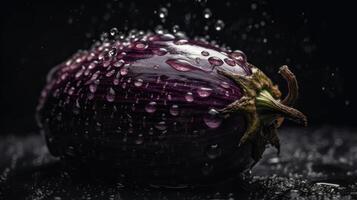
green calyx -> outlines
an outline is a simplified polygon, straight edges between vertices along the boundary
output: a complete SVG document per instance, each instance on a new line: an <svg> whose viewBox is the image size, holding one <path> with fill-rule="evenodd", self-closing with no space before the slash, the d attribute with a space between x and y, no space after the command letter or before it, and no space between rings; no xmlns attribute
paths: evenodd
<svg viewBox="0 0 357 200"><path fill-rule="evenodd" d="M244 95L240 100L235 101L220 111L224 115L228 118L230 114L239 112L244 114L246 116L247 128L244 134L240 140L239 145L242 145L249 141L253 144L252 151L252 157L257 162L261 157L265 149L266 144L270 144L276 147L279 153L280 145L277 133L277 129L281 124L285 118L293 120L306 126L307 122L306 116L299 111L289 106L294 103L298 95L298 86L294 74L285 66L280 68L279 73L285 78L288 83L288 87L289 91L287 96L282 101L280 100L281 94L278 88L264 73L254 66L250 64L252 71L252 75L248 76L239 75L224 71L218 71L223 75L232 79L243 89Z"/></svg>
<svg viewBox="0 0 357 200"><path fill-rule="evenodd" d="M274 99L270 93L266 90L263 90L257 95L256 100L256 106L259 113L259 110L271 112L271 113L280 115L302 124L307 125L307 121L306 116L299 111L291 107L287 106L283 104L278 100Z"/></svg>

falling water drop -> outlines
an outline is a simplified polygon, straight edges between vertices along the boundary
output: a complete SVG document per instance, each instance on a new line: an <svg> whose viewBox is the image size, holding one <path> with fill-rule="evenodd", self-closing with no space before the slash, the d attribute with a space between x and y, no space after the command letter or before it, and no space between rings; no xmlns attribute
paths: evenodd
<svg viewBox="0 0 357 200"><path fill-rule="evenodd" d="M158 13L159 17L159 18L164 19L166 18L168 14L168 10L164 7L160 8Z"/></svg>
<svg viewBox="0 0 357 200"><path fill-rule="evenodd" d="M159 34L163 34L164 30L163 32L163 28L162 25L159 25L155 27L155 33ZM156 40L160 38L161 37L153 36L148 39L150 40Z"/></svg>
<svg viewBox="0 0 357 200"><path fill-rule="evenodd" d="M100 39L102 42L106 42L108 39L108 33L107 32L103 32L100 37Z"/></svg>
<svg viewBox="0 0 357 200"><path fill-rule="evenodd" d="M114 37L115 36L118 34L118 29L116 27L112 27L114 28L110 29L110 35Z"/></svg>
<svg viewBox="0 0 357 200"><path fill-rule="evenodd" d="M215 27L216 31L221 31L224 27L225 25L223 21L221 20L217 20L216 24L215 22Z"/></svg>
<svg viewBox="0 0 357 200"><path fill-rule="evenodd" d="M212 13L210 9L206 8L205 10L204 8L203 15L205 19L209 19L212 15Z"/></svg>
<svg viewBox="0 0 357 200"><path fill-rule="evenodd" d="M180 29L181 28L177 25L174 25L172 28L173 33L177 33Z"/></svg>

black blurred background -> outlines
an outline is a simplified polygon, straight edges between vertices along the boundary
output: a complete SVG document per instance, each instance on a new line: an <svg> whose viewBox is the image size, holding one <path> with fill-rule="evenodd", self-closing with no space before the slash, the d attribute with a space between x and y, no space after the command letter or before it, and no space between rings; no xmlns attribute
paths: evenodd
<svg viewBox="0 0 357 200"><path fill-rule="evenodd" d="M248 56L248 60L262 69L285 90L285 83L277 73L279 67L287 63L296 74L301 88L301 95L297 107L307 115L311 126L326 124L337 126L357 126L354 115L356 111L355 88L356 55L355 44L356 39L354 6L345 3L309 1L211 1L207 0L185 1L120 1L113 0L96 4L88 1L55 2L49 1L41 3L30 1L3 3L1 11L1 28L0 119L0 134L25 134L29 132L37 131L34 115L38 97L45 83L45 77L50 68L63 61L78 50L88 48L94 41L99 39L101 33L115 27L124 32L135 28L141 30L154 30L159 24L170 31L175 24L190 37L209 37L221 44L225 44L233 49L243 50ZM225 24L222 30L215 30L217 20L222 20ZM204 17L205 9L209 9L212 14L208 19ZM166 17L160 18L162 11Z"/></svg>

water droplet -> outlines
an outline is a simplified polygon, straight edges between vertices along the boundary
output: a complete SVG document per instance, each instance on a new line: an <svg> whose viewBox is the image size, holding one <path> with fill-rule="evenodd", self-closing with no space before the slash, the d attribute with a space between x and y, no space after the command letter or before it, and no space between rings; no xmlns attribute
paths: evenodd
<svg viewBox="0 0 357 200"><path fill-rule="evenodd" d="M116 55L117 53L117 49L116 48L112 48L108 53L109 57L112 57Z"/></svg>
<svg viewBox="0 0 357 200"><path fill-rule="evenodd" d="M167 126L165 121L162 121L158 122L155 126L155 128L161 131L162 131L166 130Z"/></svg>
<svg viewBox="0 0 357 200"><path fill-rule="evenodd" d="M97 61L95 61L91 62L88 66L88 69L94 69L97 65Z"/></svg>
<svg viewBox="0 0 357 200"><path fill-rule="evenodd" d="M135 144L137 144L138 145L143 143L144 142L143 135L141 134L139 134L137 139L135 140Z"/></svg>
<svg viewBox="0 0 357 200"><path fill-rule="evenodd" d="M223 61L219 58L214 56L210 57L209 56L208 60L210 64L214 66L218 66L223 65Z"/></svg>
<svg viewBox="0 0 357 200"><path fill-rule="evenodd" d="M202 50L201 55L205 56L209 56L209 52L205 51L203 51Z"/></svg>
<svg viewBox="0 0 357 200"><path fill-rule="evenodd" d="M110 29L110 35L114 37L115 36L118 34L118 29L116 27L112 27L114 28Z"/></svg>
<svg viewBox="0 0 357 200"><path fill-rule="evenodd" d="M102 66L105 68L109 66L111 62L110 60L103 62Z"/></svg>
<svg viewBox="0 0 357 200"><path fill-rule="evenodd" d="M106 77L110 77L114 75L115 71L114 69L106 73Z"/></svg>
<svg viewBox="0 0 357 200"><path fill-rule="evenodd" d="M176 45L183 45L188 43L188 40L182 39L178 40L174 42Z"/></svg>
<svg viewBox="0 0 357 200"><path fill-rule="evenodd" d="M203 119L206 125L210 128L218 128L220 125L222 121L221 116L220 118L219 113L218 111L214 109L210 109L207 115L205 115Z"/></svg>
<svg viewBox="0 0 357 200"><path fill-rule="evenodd" d="M158 13L160 18L162 19L166 18L168 14L168 10L164 7L161 7L163 8L160 8Z"/></svg>
<svg viewBox="0 0 357 200"><path fill-rule="evenodd" d="M137 87L141 87L143 84L143 80L141 79L137 79L134 83L135 86Z"/></svg>
<svg viewBox="0 0 357 200"><path fill-rule="evenodd" d="M148 133L150 134L148 135L153 135L154 133L154 132L153 128L150 128Z"/></svg>
<svg viewBox="0 0 357 200"><path fill-rule="evenodd" d="M157 106L157 103L153 101L151 102L149 102L146 106L145 108L146 112L150 113L154 113L157 109L156 104Z"/></svg>
<svg viewBox="0 0 357 200"><path fill-rule="evenodd" d="M119 67L123 66L125 62L123 61L125 60L119 60L113 64L115 67Z"/></svg>
<svg viewBox="0 0 357 200"><path fill-rule="evenodd" d="M88 93L87 97L90 101L91 100L94 98L94 94L92 93Z"/></svg>
<svg viewBox="0 0 357 200"><path fill-rule="evenodd" d="M224 59L225 63L226 63L231 66L235 66L235 64L236 64L234 60L227 58Z"/></svg>
<svg viewBox="0 0 357 200"><path fill-rule="evenodd" d="M245 54L241 51L240 50L236 50L229 54L229 55L231 58L239 62L240 63L245 64L247 62L247 58Z"/></svg>
<svg viewBox="0 0 357 200"><path fill-rule="evenodd" d="M172 28L172 32L175 33L177 33L180 29L181 28L177 25L174 25Z"/></svg>
<svg viewBox="0 0 357 200"><path fill-rule="evenodd" d="M104 42L108 40L108 33L104 32L103 32L100 37L100 39L103 43Z"/></svg>
<svg viewBox="0 0 357 200"><path fill-rule="evenodd" d="M55 196L54 199L55 200L61 200L63 199L59 196Z"/></svg>
<svg viewBox="0 0 357 200"><path fill-rule="evenodd" d="M69 88L68 93L70 95L72 95L74 93L75 89L76 88L73 87Z"/></svg>
<svg viewBox="0 0 357 200"><path fill-rule="evenodd" d="M181 31L179 31L175 33L175 37L179 39L187 39L187 37L185 33Z"/></svg>
<svg viewBox="0 0 357 200"><path fill-rule="evenodd" d="M123 66L120 70L120 75L124 75L123 76L128 74L128 68L125 66Z"/></svg>
<svg viewBox="0 0 357 200"><path fill-rule="evenodd" d="M165 34L160 37L162 39L160 40L166 41L170 41L175 39L175 36L171 34L167 33Z"/></svg>
<svg viewBox="0 0 357 200"><path fill-rule="evenodd" d="M119 79L115 78L114 80L113 78L113 83L114 85L118 85L119 83Z"/></svg>
<svg viewBox="0 0 357 200"><path fill-rule="evenodd" d="M95 93L97 89L97 85L95 84L90 84L89 87L89 89L91 93Z"/></svg>
<svg viewBox="0 0 357 200"><path fill-rule="evenodd" d="M251 9L254 10L256 10L258 5L256 3L252 3L251 5Z"/></svg>
<svg viewBox="0 0 357 200"><path fill-rule="evenodd" d="M185 96L186 101L189 102L193 102L194 101L193 94L191 92L187 92Z"/></svg>
<svg viewBox="0 0 357 200"><path fill-rule="evenodd" d="M166 54L167 54L168 51L164 48L157 48L159 49L154 49L153 52L155 55L162 56Z"/></svg>
<svg viewBox="0 0 357 200"><path fill-rule="evenodd" d="M109 88L109 89L106 95L106 98L108 102L113 102L115 98L115 90L113 88Z"/></svg>
<svg viewBox="0 0 357 200"><path fill-rule="evenodd" d="M212 89L210 88L204 87L200 87L197 91L198 95L201 97L206 97L210 96L211 92L212 94Z"/></svg>
<svg viewBox="0 0 357 200"><path fill-rule="evenodd" d="M212 172L213 168L213 166L207 163L205 163L201 170L203 174L204 175L208 175Z"/></svg>
<svg viewBox="0 0 357 200"><path fill-rule="evenodd" d="M178 105L172 105L170 109L170 114L173 116L178 116L179 114L179 109Z"/></svg>
<svg viewBox="0 0 357 200"><path fill-rule="evenodd" d="M204 8L203 15L205 19L209 19L212 15L212 13L210 9L206 8L205 10Z"/></svg>
<svg viewBox="0 0 357 200"><path fill-rule="evenodd" d="M215 27L216 31L221 31L224 27L225 25L223 21L221 20L217 20L216 24L215 22Z"/></svg>
<svg viewBox="0 0 357 200"><path fill-rule="evenodd" d="M177 71L181 71L184 72L190 71L195 68L195 67L191 65L188 61L180 59L169 59L165 62L168 64L173 68L177 70Z"/></svg>
<svg viewBox="0 0 357 200"><path fill-rule="evenodd" d="M280 160L278 157L274 157L267 160L269 161L266 161L270 164L277 164L281 161Z"/></svg>
<svg viewBox="0 0 357 200"><path fill-rule="evenodd" d="M136 48L134 49L140 50L144 50L149 46L143 42L137 42L134 47Z"/></svg>
<svg viewBox="0 0 357 200"><path fill-rule="evenodd" d="M208 158L210 159L214 159L220 156L222 151L221 150L218 145L219 144L212 144L214 145L210 145L208 148L206 153Z"/></svg>
<svg viewBox="0 0 357 200"><path fill-rule="evenodd" d="M350 101L349 100L345 100L345 105L348 106L350 105Z"/></svg>
<svg viewBox="0 0 357 200"><path fill-rule="evenodd" d="M78 79L83 75L84 69L79 70L75 75L75 78Z"/></svg>
<svg viewBox="0 0 357 200"><path fill-rule="evenodd" d="M224 88L226 88L226 89L230 87L230 85L226 82L222 81L220 85Z"/></svg>
<svg viewBox="0 0 357 200"><path fill-rule="evenodd" d="M163 34L163 29L162 25L159 25L155 27L155 33L159 34ZM148 39L153 40L157 40L160 38L156 36L153 36Z"/></svg>
<svg viewBox="0 0 357 200"><path fill-rule="evenodd" d="M67 75L69 74L65 73L63 74L62 74L60 78L62 79L60 80L64 80L69 76Z"/></svg>

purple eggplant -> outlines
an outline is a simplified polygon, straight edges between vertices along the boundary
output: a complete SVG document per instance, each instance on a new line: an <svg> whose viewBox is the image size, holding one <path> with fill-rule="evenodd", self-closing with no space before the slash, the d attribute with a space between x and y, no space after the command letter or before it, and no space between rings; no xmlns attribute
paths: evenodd
<svg viewBox="0 0 357 200"><path fill-rule="evenodd" d="M203 41L197 41L169 34L138 33L94 44L91 49L78 52L66 61L52 69L48 76L47 84L43 90L37 107L39 124L44 134L50 151L54 156L80 163L96 163L115 170L118 176L125 176L131 179L143 179L155 184L173 184L197 183L210 180L226 179L249 168L259 160L267 144L271 144L279 149L279 141L276 131L285 117L306 125L306 117L299 111L291 107L297 97L298 86L295 77L285 65L279 71L288 82L289 94L282 101L280 91L264 73L248 62L245 54L240 51L228 51Z"/></svg>

